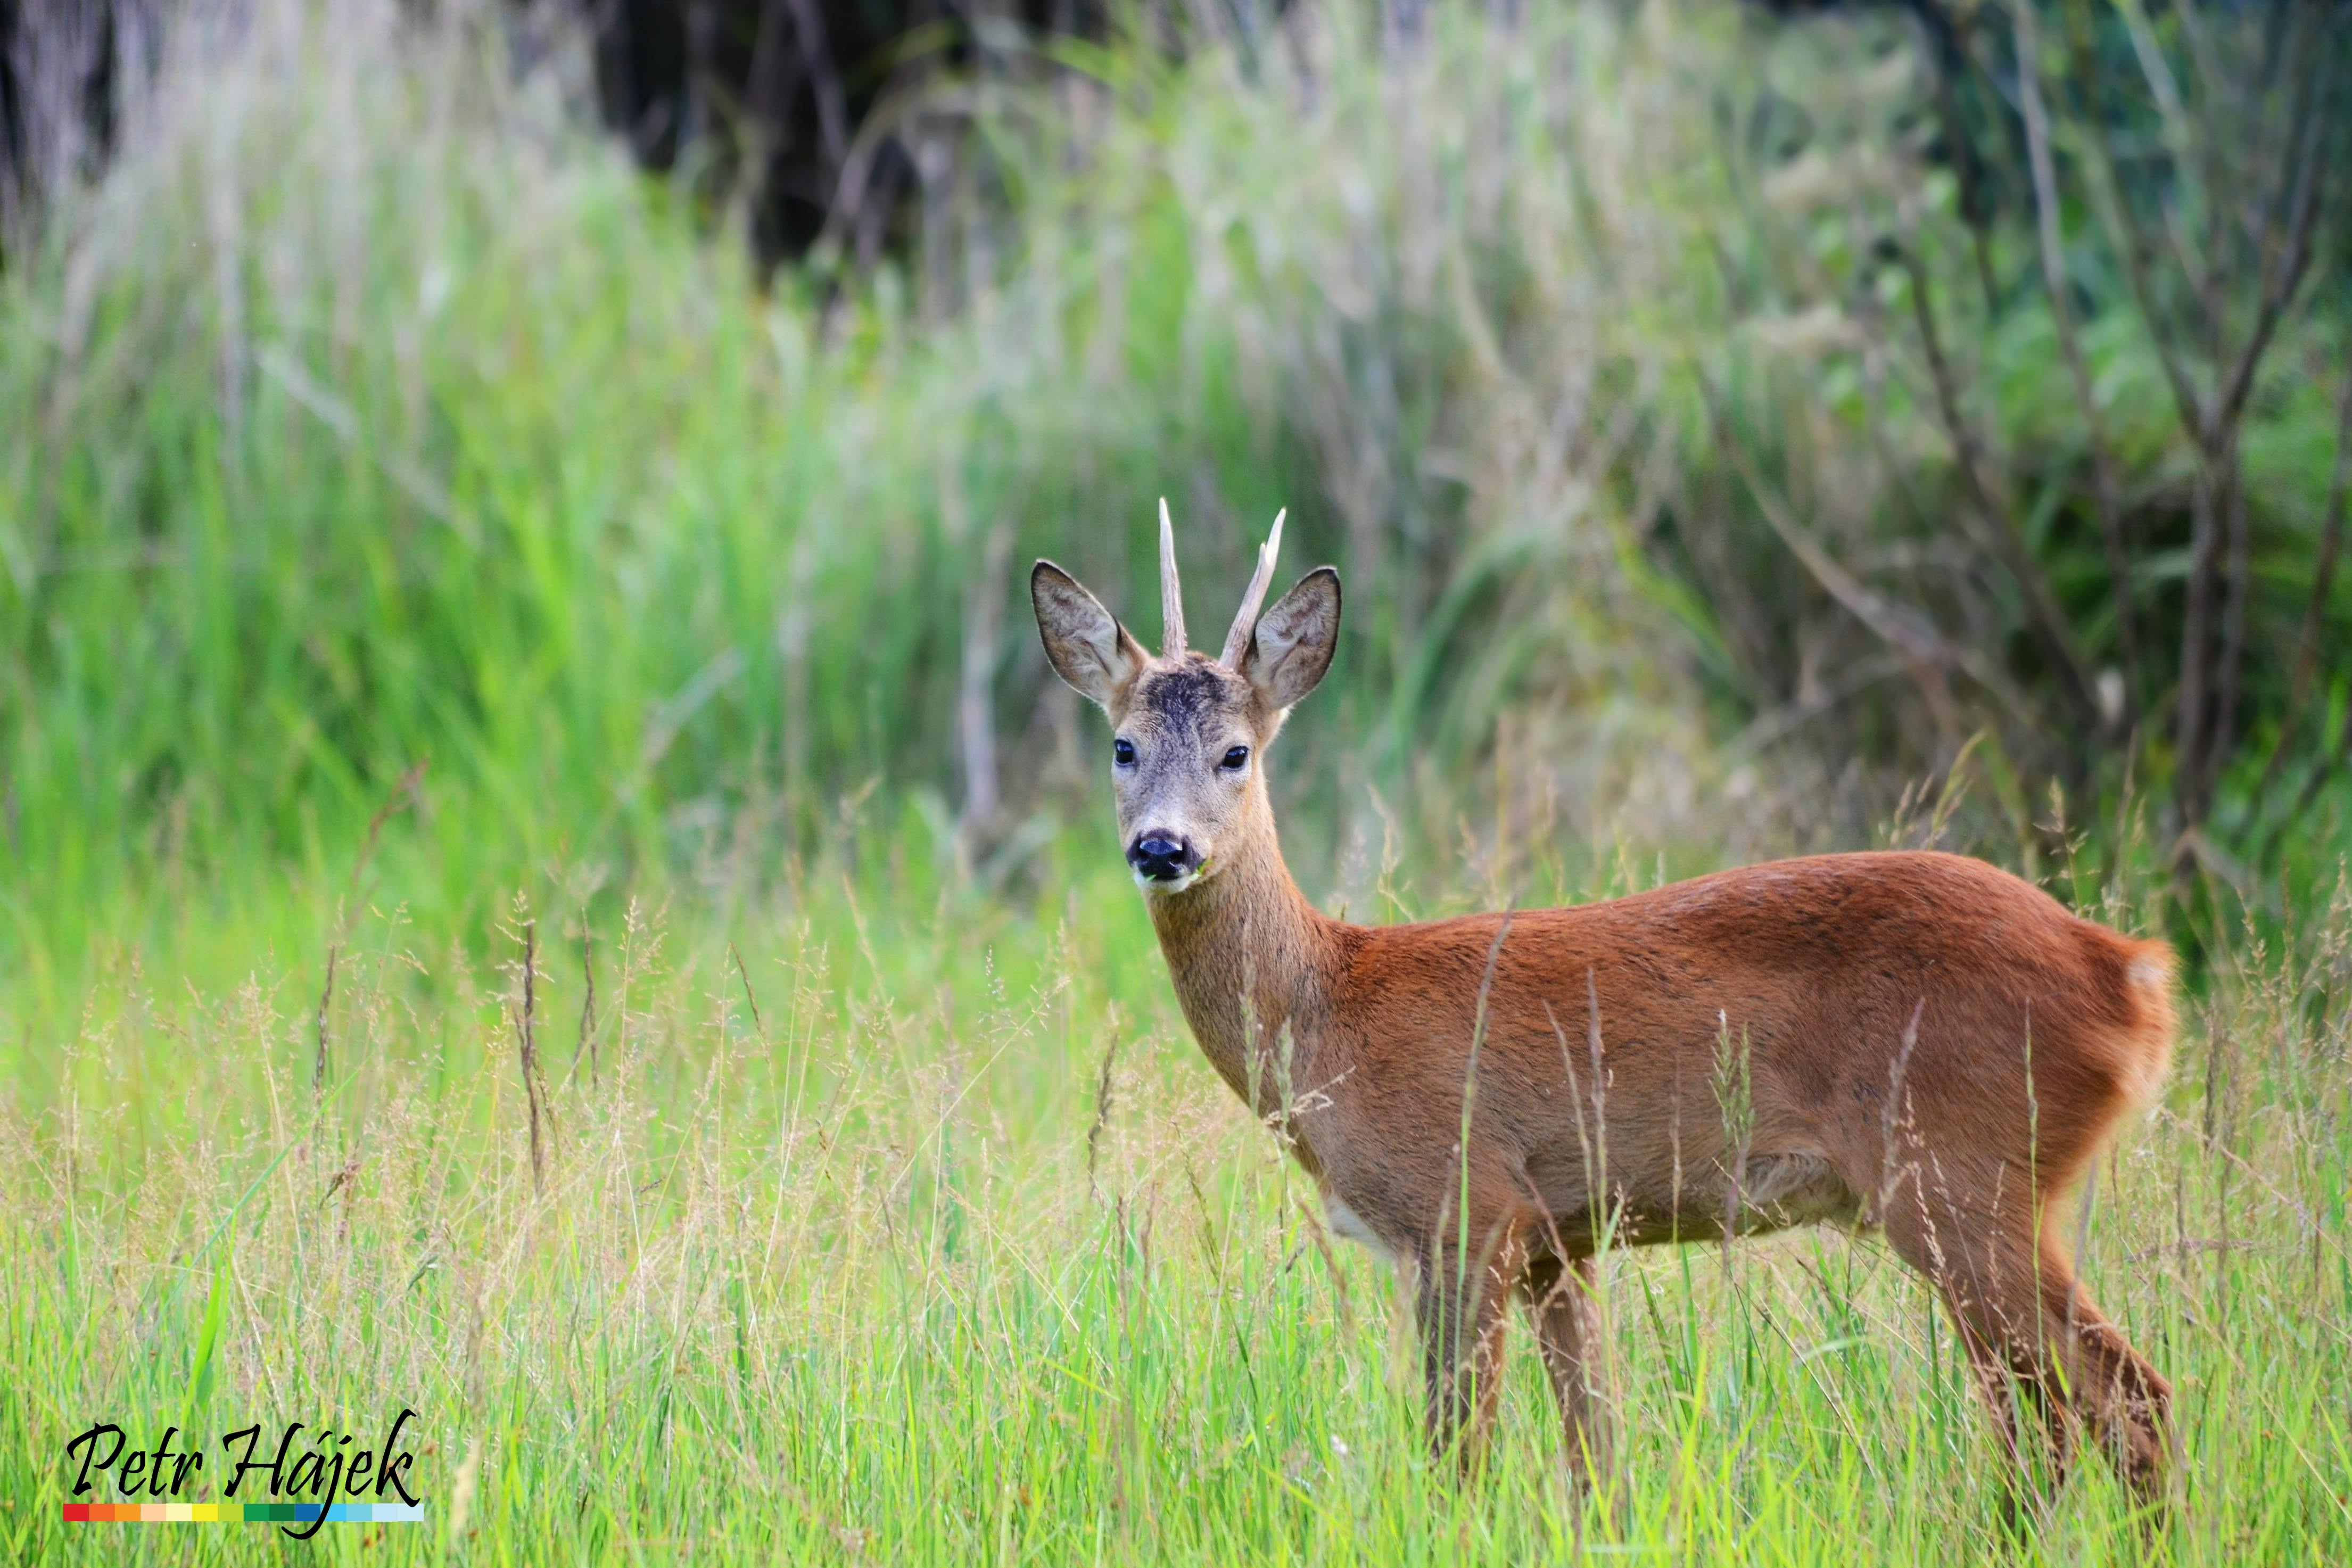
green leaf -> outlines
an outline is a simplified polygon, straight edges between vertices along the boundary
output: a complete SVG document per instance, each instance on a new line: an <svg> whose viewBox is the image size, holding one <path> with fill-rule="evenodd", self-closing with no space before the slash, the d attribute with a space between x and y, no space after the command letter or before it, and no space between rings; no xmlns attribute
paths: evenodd
<svg viewBox="0 0 2352 1568"><path fill-rule="evenodd" d="M227 1304L233 1247L225 1243L209 1292L178 1424L186 1431L197 1408L207 1399L212 1386L215 1360Z"/></svg>

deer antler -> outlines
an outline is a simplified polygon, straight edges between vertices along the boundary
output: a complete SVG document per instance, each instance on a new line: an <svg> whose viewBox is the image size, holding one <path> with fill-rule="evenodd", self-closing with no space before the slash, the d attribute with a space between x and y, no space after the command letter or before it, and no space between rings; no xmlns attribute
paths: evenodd
<svg viewBox="0 0 2352 1568"><path fill-rule="evenodd" d="M1256 567L1225 642L1220 663L1228 668L1238 670L1250 645L1259 611L1271 583L1287 509L1278 511L1267 539L1259 553Z"/></svg>
<svg viewBox="0 0 2352 1568"><path fill-rule="evenodd" d="M1172 527L1166 500L1162 497L1160 503L1160 538L1163 620L1162 657L1180 658L1187 651L1188 644L1181 595L1181 586L1172 535Z"/></svg>

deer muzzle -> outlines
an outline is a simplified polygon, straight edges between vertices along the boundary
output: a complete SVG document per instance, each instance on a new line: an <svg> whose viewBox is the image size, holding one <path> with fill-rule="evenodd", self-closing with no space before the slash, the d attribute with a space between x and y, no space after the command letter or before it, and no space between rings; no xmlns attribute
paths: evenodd
<svg viewBox="0 0 2352 1568"><path fill-rule="evenodd" d="M1147 884L1180 884L1187 881L1199 868L1201 858L1187 837L1153 830L1138 837L1128 851L1128 860L1139 881Z"/></svg>

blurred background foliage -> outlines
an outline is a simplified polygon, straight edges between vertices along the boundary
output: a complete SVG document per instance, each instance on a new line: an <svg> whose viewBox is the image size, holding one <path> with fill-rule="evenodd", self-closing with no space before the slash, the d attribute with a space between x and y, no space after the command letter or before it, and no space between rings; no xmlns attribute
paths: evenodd
<svg viewBox="0 0 2352 1568"><path fill-rule="evenodd" d="M1402 857L1518 897L1533 854L1654 852L1678 868L1938 828L1958 789L2033 862L2137 854L2174 875L2186 923L2216 889L2283 908L2331 878L2348 833L2352 595L2339 569L2352 398L2352 40L2327 5L2076 1L1810 10L1729 3L860 7L797 0L567 11L469 0L129 0L7 13L5 249L0 302L0 955L61 982L98 933L195 926L293 882L335 894L379 853L416 903L494 912L514 876L550 875L573 898L655 878L731 889L786 883L821 856L932 856L963 886L1011 888L1095 792L1099 730L1044 668L1019 585L1034 553L1065 562L1151 638L1153 502L1171 500L1198 622L1223 615L1275 510L1289 508L1292 569L1334 560L1349 584L1343 657L1276 770L1291 847L1310 888L1366 912Z"/></svg>

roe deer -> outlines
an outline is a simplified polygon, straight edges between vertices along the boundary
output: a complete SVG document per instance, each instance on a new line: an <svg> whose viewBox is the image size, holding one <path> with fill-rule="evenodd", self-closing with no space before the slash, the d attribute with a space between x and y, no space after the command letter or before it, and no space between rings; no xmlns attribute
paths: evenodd
<svg viewBox="0 0 2352 1568"><path fill-rule="evenodd" d="M2060 1211L2125 1117L2160 1089L2173 1037L2169 951L2074 917L2039 889L1979 861L1943 853L1852 853L1754 865L1591 906L1366 928L1327 918L1298 891L1279 852L1262 764L1265 749L1331 662L1341 611L1338 573L1318 567L1259 617L1282 531L1278 516L1219 658L1189 650L1165 502L1160 531L1164 637L1156 658L1073 576L1042 559L1032 572L1033 602L1049 662L1111 720L1118 825L1187 1020L1208 1061L1256 1113L1273 1120L1325 1197L1334 1230L1387 1251L1415 1281L1432 1445L1470 1456L1492 1414L1507 1298L1523 1296L1561 1410L1570 1469L1588 1478L1606 1436L1590 1372L1598 1245L1716 1239L1823 1220L1881 1226L1895 1250L1944 1294L2012 1460L2020 1457L2009 1390L2020 1389L2062 1467L2085 1425L2144 1498L2162 1495L2170 1386L2076 1285ZM1719 1088L1735 1052L1744 1103L1728 1118Z"/></svg>

